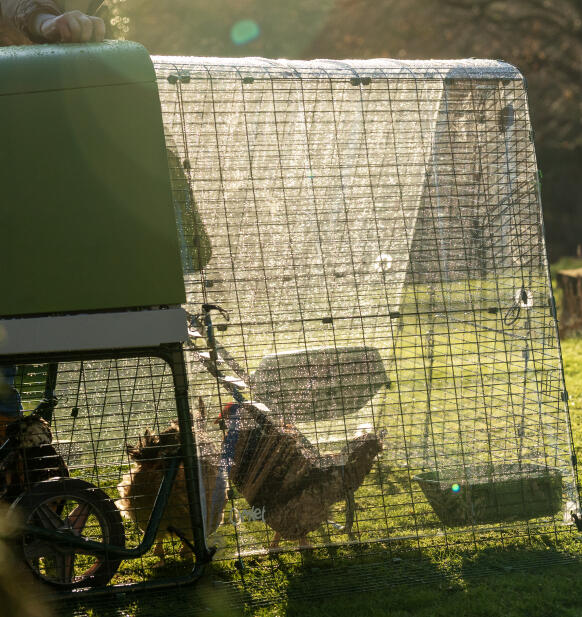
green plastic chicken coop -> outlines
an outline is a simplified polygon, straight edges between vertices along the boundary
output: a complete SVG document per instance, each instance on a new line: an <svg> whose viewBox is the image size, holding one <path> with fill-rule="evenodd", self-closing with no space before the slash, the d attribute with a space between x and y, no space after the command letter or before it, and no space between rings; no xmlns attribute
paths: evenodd
<svg viewBox="0 0 582 617"><path fill-rule="evenodd" d="M184 315L168 308L183 305L185 295L155 75L146 49L136 44L109 43L102 45L39 46L3 49L0 55L0 113L4 146L0 154L0 179L3 189L0 257L3 267L0 312L4 336L0 346L0 354L87 348L133 347L151 343L158 336L167 341L184 339ZM38 319L43 315L53 315L49 323Z"/></svg>
<svg viewBox="0 0 582 617"><path fill-rule="evenodd" d="M107 584L124 559L137 558L149 551L155 538L151 533L143 543L127 537L121 515L111 496L128 465L126 447L110 441L113 430L119 438L134 440L148 426L176 420L181 486L188 509L177 535L186 534L195 545L196 564L183 572L182 582L198 577L200 561L208 559L200 510L194 439L182 345L188 336L183 273L156 77L146 49L134 43L106 43L97 45L32 46L0 49L0 121L4 143L0 155L0 181L3 188L1 233L2 291L0 295L0 416L11 414L2 453L1 498L29 530L17 542L19 554L41 580L64 592ZM113 374L118 378L114 401L110 396ZM129 420L125 415L128 400L134 401ZM69 533L65 545L54 540L64 533ZM118 456L114 468L110 456Z"/></svg>

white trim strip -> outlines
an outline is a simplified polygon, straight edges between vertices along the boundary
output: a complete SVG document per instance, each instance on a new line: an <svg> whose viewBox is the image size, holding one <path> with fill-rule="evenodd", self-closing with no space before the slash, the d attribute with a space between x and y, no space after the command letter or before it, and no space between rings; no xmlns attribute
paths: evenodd
<svg viewBox="0 0 582 617"><path fill-rule="evenodd" d="M153 347L166 343L183 342L188 338L186 312L181 308L170 308L108 313L64 315L54 316L0 319L0 356L35 353L115 349L143 347Z"/></svg>

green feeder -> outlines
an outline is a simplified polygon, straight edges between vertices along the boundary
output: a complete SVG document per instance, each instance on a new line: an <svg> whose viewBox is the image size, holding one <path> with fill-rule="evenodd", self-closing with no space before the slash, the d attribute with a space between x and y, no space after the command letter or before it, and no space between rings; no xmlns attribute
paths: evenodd
<svg viewBox="0 0 582 617"><path fill-rule="evenodd" d="M513 463L493 466L477 465L465 468L454 468L441 471L430 471L419 473L414 477L440 520L445 526L457 526L498 523L504 521L527 520L540 517L548 517L556 515L561 510L563 488L561 471L557 468L525 463L520 465Z"/></svg>

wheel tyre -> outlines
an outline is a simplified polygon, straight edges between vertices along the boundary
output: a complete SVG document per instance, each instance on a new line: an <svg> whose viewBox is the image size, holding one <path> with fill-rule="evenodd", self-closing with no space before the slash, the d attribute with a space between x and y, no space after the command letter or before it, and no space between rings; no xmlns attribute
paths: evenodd
<svg viewBox="0 0 582 617"><path fill-rule="evenodd" d="M90 515L97 522L100 537L97 541L123 548L125 544L125 533L121 515L113 500L101 489L85 481L75 478L54 478L37 484L18 498L11 507L23 524L32 524L55 530L54 521L58 521L67 502L77 502L85 515L85 522ZM39 564L43 555L38 555L31 562L30 553L43 548L50 554L51 547L49 542L36 540L25 532L17 541L17 554L41 581L62 590L102 586L108 583L117 570L122 560L121 558L94 557L95 561L87 570L74 576L67 575L64 580L56 580L42 573ZM77 554L73 548L70 553L59 558L73 564ZM84 527L75 534L95 541L92 536L84 536ZM55 520L46 523L46 513ZM64 522L70 523L71 514Z"/></svg>

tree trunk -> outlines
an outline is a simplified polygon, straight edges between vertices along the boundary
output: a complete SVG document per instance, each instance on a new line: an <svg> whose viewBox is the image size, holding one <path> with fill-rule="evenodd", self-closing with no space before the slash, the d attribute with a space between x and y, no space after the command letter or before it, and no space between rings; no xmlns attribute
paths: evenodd
<svg viewBox="0 0 582 617"><path fill-rule="evenodd" d="M565 337L578 331L582 331L582 268L559 271L557 275L557 283L563 293L561 317L560 322L560 336Z"/></svg>

